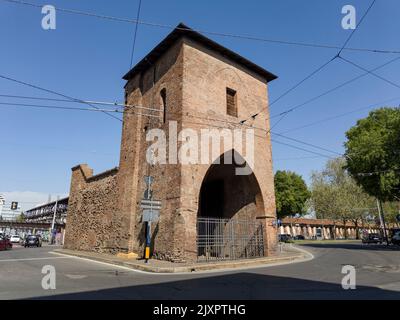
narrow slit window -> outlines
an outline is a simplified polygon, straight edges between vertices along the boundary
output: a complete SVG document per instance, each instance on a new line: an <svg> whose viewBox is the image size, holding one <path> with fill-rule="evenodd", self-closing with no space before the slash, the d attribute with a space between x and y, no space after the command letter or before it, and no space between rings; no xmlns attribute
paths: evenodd
<svg viewBox="0 0 400 320"><path fill-rule="evenodd" d="M166 88L162 89L160 93L161 101L163 116L163 123L166 123L167 111L167 103Z"/></svg>
<svg viewBox="0 0 400 320"><path fill-rule="evenodd" d="M226 90L227 112L227 114L231 116L236 117L238 116L237 107L237 94L235 90L228 88Z"/></svg>

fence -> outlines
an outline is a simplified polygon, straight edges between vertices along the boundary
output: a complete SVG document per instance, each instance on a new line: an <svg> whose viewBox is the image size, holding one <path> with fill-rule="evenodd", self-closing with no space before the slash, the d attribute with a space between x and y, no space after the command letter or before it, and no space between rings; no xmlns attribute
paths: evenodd
<svg viewBox="0 0 400 320"><path fill-rule="evenodd" d="M230 260L264 257L264 241L263 226L260 221L248 220L224 219L218 218L199 217L197 221L197 237L198 261L207 261Z"/></svg>

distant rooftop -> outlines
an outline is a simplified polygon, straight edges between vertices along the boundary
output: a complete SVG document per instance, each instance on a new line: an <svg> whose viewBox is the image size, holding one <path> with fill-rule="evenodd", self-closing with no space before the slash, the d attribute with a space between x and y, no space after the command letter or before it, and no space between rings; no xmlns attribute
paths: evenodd
<svg viewBox="0 0 400 320"><path fill-rule="evenodd" d="M155 62L178 40L183 37L186 37L203 45L207 48L210 49L235 62L260 76L269 82L277 78L277 76L236 53L226 48L214 41L206 37L182 23L180 23L173 31L126 74L124 75L123 79L128 81L134 77L137 74L147 69L149 65Z"/></svg>

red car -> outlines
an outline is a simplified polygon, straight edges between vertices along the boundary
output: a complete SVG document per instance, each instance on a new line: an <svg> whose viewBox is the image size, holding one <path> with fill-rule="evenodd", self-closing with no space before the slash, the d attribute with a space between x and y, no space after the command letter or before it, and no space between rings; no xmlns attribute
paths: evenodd
<svg viewBox="0 0 400 320"><path fill-rule="evenodd" d="M12 248L12 244L9 239L10 238L5 237L1 236L3 237L0 237L0 251L3 250L7 250Z"/></svg>

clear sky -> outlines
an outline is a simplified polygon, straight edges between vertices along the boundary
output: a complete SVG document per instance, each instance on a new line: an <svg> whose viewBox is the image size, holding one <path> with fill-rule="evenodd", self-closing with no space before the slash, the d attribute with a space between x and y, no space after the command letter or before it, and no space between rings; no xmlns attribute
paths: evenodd
<svg viewBox="0 0 400 320"><path fill-rule="evenodd" d="M9 3L0 0L0 74L31 83L81 99L103 101L123 101L123 81L122 76L129 70L134 24L57 12L57 30L44 31L41 27L42 14L39 8ZM97 172L118 166L121 123L98 112L41 110L0 105L0 193L11 192L16 201L35 202L38 196L45 201L48 194L63 195L69 192L70 168L79 163L87 163ZM342 7L347 4L355 5L359 19L370 4L369 0L322 0L239 1L225 0L213 1L143 0L140 20L174 26L182 22L195 29L281 40L341 46L352 31L341 28ZM286 135L341 153L346 131L373 108L367 106L396 97L390 105L398 105L400 101L400 89L369 75L291 113L273 129L278 133L357 109L364 109L343 117L286 133ZM269 87L270 99L273 100L336 54L337 50L286 45L218 36L206 35L279 76ZM399 0L378 0L348 45L350 47L399 50L400 4ZM336 59L328 67L272 106L270 114L277 114L361 74L360 70ZM138 0L95 1L83 0L52 0L46 2L27 0L37 4L51 4L57 7L86 11L104 15L136 19ZM283 169L297 171L309 182L310 173L323 167L327 159L292 148L273 143L274 170ZM170 29L139 24L134 61L138 61L169 33ZM370 70L394 58L395 54L344 51L343 56ZM0 95L20 95L57 98L56 96L0 79ZM376 72L394 82L400 83L400 60ZM72 104L22 100L0 97L0 102L30 103L66 106ZM277 140L329 155L334 155L276 137ZM36 193L35 200L27 194Z"/></svg>

